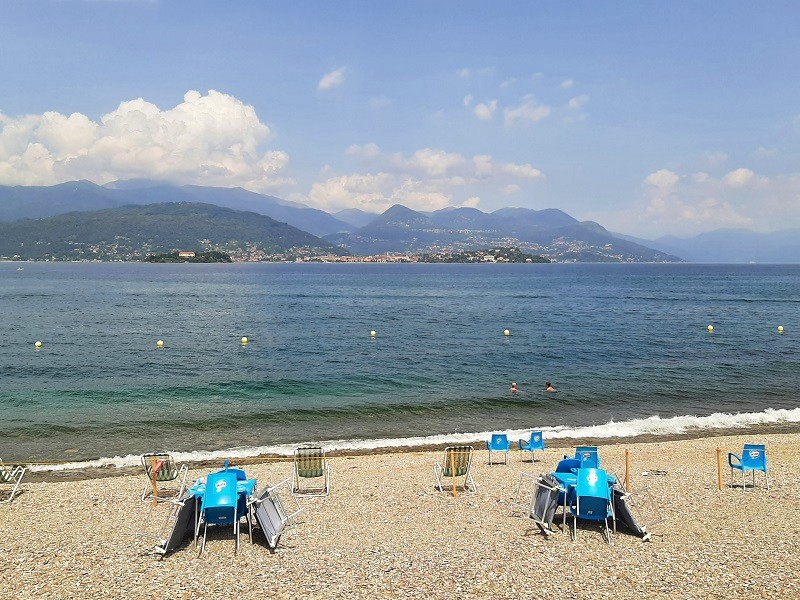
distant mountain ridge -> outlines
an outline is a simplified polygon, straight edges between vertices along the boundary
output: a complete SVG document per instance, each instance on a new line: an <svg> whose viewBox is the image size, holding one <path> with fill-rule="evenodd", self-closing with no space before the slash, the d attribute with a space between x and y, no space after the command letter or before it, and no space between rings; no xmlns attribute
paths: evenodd
<svg viewBox="0 0 800 600"><path fill-rule="evenodd" d="M88 181L69 182L52 186L0 186L0 222L8 222L26 218L38 219L76 211L90 211L136 204L159 204L167 202L197 202L217 205L235 210L249 211L265 215L317 236L349 230L353 227L323 211L288 202L275 197L252 192L239 188L222 188L195 186L177 186L162 182L143 180L129 180L100 186Z"/></svg>
<svg viewBox="0 0 800 600"><path fill-rule="evenodd" d="M209 204L181 202L127 206L96 211L74 212L41 219L26 219L0 224L0 256L25 260L137 260L149 254L166 254L177 250L206 251L212 250L225 252L236 258L262 260L278 255L300 256L324 254L344 255L346 251L308 233L260 214L234 210Z"/></svg>
<svg viewBox="0 0 800 600"><path fill-rule="evenodd" d="M209 204L239 211L244 210L264 215L324 239L331 244L344 247L355 254L382 254L388 252L435 252L448 249L465 250L515 246L526 252L543 255L554 260L579 261L641 261L660 262L681 260L676 255L612 235L598 223L578 221L563 211L551 208L540 210L520 208L503 208L490 213L467 207L453 207L431 212L416 211L401 205L394 205L379 216L352 208L336 214L340 219L323 211L239 188L218 188L186 185L182 186L152 180L127 180L99 186L85 180L44 187L0 186L0 222L51 217L70 211L90 211L128 206L183 202Z"/></svg>
<svg viewBox="0 0 800 600"><path fill-rule="evenodd" d="M432 252L446 248L469 250L499 246L513 246L557 260L596 261L620 262L625 261L673 262L680 258L614 236L595 222L580 222L558 209L535 210L506 208L488 214L474 208L449 208L429 213L418 212L401 205L394 205L367 225L355 231L324 236L326 240L345 247L355 254L374 254L382 252Z"/></svg>

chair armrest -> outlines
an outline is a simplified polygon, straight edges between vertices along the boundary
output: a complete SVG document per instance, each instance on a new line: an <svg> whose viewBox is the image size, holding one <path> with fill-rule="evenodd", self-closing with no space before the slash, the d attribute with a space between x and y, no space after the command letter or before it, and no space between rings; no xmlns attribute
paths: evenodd
<svg viewBox="0 0 800 600"><path fill-rule="evenodd" d="M736 454L732 453L728 453L728 463L730 467L734 468L741 467L741 462L742 460L740 456ZM737 460L737 464L732 463L733 459Z"/></svg>

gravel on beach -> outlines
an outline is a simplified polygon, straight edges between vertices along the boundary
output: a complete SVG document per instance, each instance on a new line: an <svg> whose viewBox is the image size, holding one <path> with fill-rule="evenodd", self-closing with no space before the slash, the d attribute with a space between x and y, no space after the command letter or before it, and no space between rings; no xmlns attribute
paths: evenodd
<svg viewBox="0 0 800 600"><path fill-rule="evenodd" d="M620 528L608 546L597 523L579 521L577 541L559 532L546 538L515 504L515 489L522 473L550 472L565 452L563 448L537 453L537 463L531 464L528 453L511 450L508 464L489 465L485 444L477 445L472 470L479 489L477 494L440 492L434 486L433 463L442 459L442 451L406 452L331 458L332 490L328 498L306 499L296 525L284 534L275 553L269 551L257 530L252 544L243 525L241 548L236 556L231 528L210 528L205 552L200 558L190 539L162 560L149 551L153 541L135 535L142 531L156 532L168 509L164 502L151 515L149 503L140 502L144 474L78 481L22 482L23 493L10 504L0 504L0 598L488 598L562 597L567 598L800 598L800 434L767 434L642 443L600 444L602 466L624 478L626 447L630 452L630 478L644 522L653 535L648 543ZM741 453L744 442L767 443L771 490L766 491L760 473L753 488L730 487L727 452ZM291 476L291 462L269 462L246 465L247 476L258 479L259 488ZM724 488L718 491L715 448L722 447ZM194 468L190 480L217 469Z"/></svg>

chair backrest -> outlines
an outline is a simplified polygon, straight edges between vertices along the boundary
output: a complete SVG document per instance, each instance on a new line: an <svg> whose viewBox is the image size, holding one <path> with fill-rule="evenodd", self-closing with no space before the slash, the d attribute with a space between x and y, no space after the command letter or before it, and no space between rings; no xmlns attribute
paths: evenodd
<svg viewBox="0 0 800 600"><path fill-rule="evenodd" d="M584 451L577 457L580 463L580 468L599 468L600 464L599 456L596 451Z"/></svg>
<svg viewBox="0 0 800 600"><path fill-rule="evenodd" d="M445 477L462 476L467 474L470 469L472 455L474 450L472 446L454 446L446 448L444 458L441 464L442 474Z"/></svg>
<svg viewBox="0 0 800 600"><path fill-rule="evenodd" d="M325 455L324 450L320 447L302 447L296 449L294 453L294 459L296 472L299 477L310 478L323 476L325 464Z"/></svg>
<svg viewBox="0 0 800 600"><path fill-rule="evenodd" d="M742 457L742 466L748 469L758 470L762 470L766 471L766 449L764 444L744 444L744 447Z"/></svg>
<svg viewBox="0 0 800 600"><path fill-rule="evenodd" d="M576 446L575 457L577 459L579 459L581 454L587 452L591 452L598 453L598 446Z"/></svg>
<svg viewBox="0 0 800 600"><path fill-rule="evenodd" d="M559 461L556 467L555 472L562 473L571 473L573 469L579 469L581 465L579 460L570 458L566 458Z"/></svg>
<svg viewBox="0 0 800 600"><path fill-rule="evenodd" d="M202 510L208 523L215 524L233 524L238 499L236 474L228 470L210 474L206 477L206 489L203 497Z"/></svg>
<svg viewBox="0 0 800 600"><path fill-rule="evenodd" d="M504 451L509 450L509 443L508 439L507 434L492 434L491 439L489 443L489 449L493 450Z"/></svg>
<svg viewBox="0 0 800 600"><path fill-rule="evenodd" d="M580 468L577 473L576 489L575 493L577 501L577 516L592 519L607 518L612 512L612 489L609 485L607 474L604 470L596 468Z"/></svg>
<svg viewBox="0 0 800 600"><path fill-rule="evenodd" d="M12 477L12 469L5 466L1 459L0 461L0 483L7 483L13 480Z"/></svg>
<svg viewBox="0 0 800 600"><path fill-rule="evenodd" d="M543 435L541 431L532 431L529 442L529 448L532 450L540 450L544 451L544 440Z"/></svg>
<svg viewBox="0 0 800 600"><path fill-rule="evenodd" d="M142 463L148 479L152 479L155 471L155 479L160 482L171 481L177 478L179 473L179 469L175 463L171 455L164 453L151 453L142 455Z"/></svg>

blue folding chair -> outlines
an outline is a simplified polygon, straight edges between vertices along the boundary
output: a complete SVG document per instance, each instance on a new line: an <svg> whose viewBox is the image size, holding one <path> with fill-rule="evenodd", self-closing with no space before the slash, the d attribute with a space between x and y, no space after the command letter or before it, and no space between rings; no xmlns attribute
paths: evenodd
<svg viewBox="0 0 800 600"><path fill-rule="evenodd" d="M741 457L733 453L728 453L728 462L731 469L731 484L733 487L734 470L739 470L742 474L742 486L743 492L746 488L745 479L745 471L752 471L753 488L755 485L755 475L756 471L760 471L764 473L767 489L769 492L769 483L765 445L761 444L744 444L743 451Z"/></svg>
<svg viewBox="0 0 800 600"><path fill-rule="evenodd" d="M208 524L233 526L235 539L235 550L238 551L239 545L239 522L241 515L239 514L240 506L237 490L237 475L234 470L211 473L206 477L206 487L202 499L202 505L199 520L195 531L199 531L200 523L204 523L202 547L199 554L202 555L205 546Z"/></svg>
<svg viewBox="0 0 800 600"><path fill-rule="evenodd" d="M532 431L528 442L522 439L518 440L518 446L521 451L527 451L531 452L531 462L535 463L535 451L537 450L544 451L544 441L542 431Z"/></svg>
<svg viewBox="0 0 800 600"><path fill-rule="evenodd" d="M605 528L604 534L607 542L611 545L611 531L608 522L610 518L615 528L615 522L612 490L607 474L604 470L596 468L580 468L577 473L574 504L569 508L573 517L572 537L574 542L577 538L577 519L583 519L597 521L603 521Z"/></svg>
<svg viewBox="0 0 800 600"><path fill-rule="evenodd" d="M492 465L492 452L500 452L504 453L504 463L508 464L508 455L510 448L510 443L506 434L492 434L491 439L487 443L487 448L489 452L489 464Z"/></svg>
<svg viewBox="0 0 800 600"><path fill-rule="evenodd" d="M580 460L580 468L600 468L600 462L598 448L597 446L576 446L575 459Z"/></svg>

